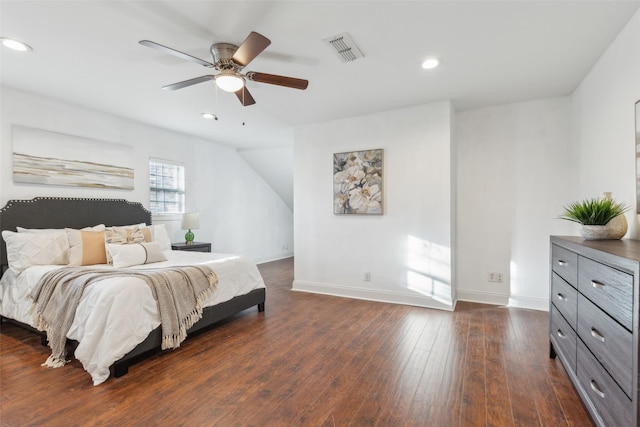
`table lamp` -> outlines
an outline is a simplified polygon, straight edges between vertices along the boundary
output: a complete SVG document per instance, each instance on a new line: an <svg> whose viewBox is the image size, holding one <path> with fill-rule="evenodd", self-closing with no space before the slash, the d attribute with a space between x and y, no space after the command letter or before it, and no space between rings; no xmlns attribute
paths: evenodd
<svg viewBox="0 0 640 427"><path fill-rule="evenodd" d="M181 228L184 230L188 230L185 236L185 243L188 245L193 243L195 237L192 229L199 229L199 213L185 213L182 215L182 219Z"/></svg>

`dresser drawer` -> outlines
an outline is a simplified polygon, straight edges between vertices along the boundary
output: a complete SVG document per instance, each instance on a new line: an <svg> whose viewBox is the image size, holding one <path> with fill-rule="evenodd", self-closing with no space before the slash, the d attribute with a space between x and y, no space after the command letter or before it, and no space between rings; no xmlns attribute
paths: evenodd
<svg viewBox="0 0 640 427"><path fill-rule="evenodd" d="M571 286L555 273L552 273L551 301L564 317L572 328L576 330L577 324L577 290Z"/></svg>
<svg viewBox="0 0 640 427"><path fill-rule="evenodd" d="M563 360L566 368L576 372L576 347L577 335L553 304L551 307L550 320L550 337L556 348L557 353L561 354L567 360Z"/></svg>
<svg viewBox="0 0 640 427"><path fill-rule="evenodd" d="M632 377L631 373L633 348L633 335L582 295L578 296L578 335L604 367L629 397L632 395Z"/></svg>
<svg viewBox="0 0 640 427"><path fill-rule="evenodd" d="M578 339L577 350L577 365L578 369L577 374L579 382L598 412L605 426L632 426L633 412L633 403L618 386L614 380L603 370L597 361L582 342Z"/></svg>
<svg viewBox="0 0 640 427"><path fill-rule="evenodd" d="M616 269L592 260L588 258L580 256L578 261L579 265L578 272L578 290L619 322L629 330L632 330L633 281L633 276Z"/></svg>
<svg viewBox="0 0 640 427"><path fill-rule="evenodd" d="M552 244L551 246L552 256L552 270L564 279L568 283L574 287L577 287L578 255L577 254L559 246Z"/></svg>

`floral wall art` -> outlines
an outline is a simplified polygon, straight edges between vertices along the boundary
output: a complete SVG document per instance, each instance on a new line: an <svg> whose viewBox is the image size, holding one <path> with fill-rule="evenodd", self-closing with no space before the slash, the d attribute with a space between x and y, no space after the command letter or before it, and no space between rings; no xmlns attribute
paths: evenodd
<svg viewBox="0 0 640 427"><path fill-rule="evenodd" d="M383 148L371 150L335 153L333 158L334 214L370 214L381 215L383 211Z"/></svg>

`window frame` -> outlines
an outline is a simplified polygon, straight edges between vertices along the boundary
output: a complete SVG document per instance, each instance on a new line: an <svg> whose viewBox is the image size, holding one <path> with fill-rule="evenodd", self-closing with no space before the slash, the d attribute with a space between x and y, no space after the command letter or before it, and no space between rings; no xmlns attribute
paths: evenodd
<svg viewBox="0 0 640 427"><path fill-rule="evenodd" d="M180 162L153 157L149 157L148 168L148 173L149 209L152 213L152 216L166 219L173 218L179 218L186 208L186 173L184 163ZM152 163L178 168L178 177L175 178L178 182L175 188L160 186L152 187L153 176L160 177L163 175L158 173L152 174ZM153 208L152 195L154 192L169 193L176 193L182 200L178 204L178 211L168 211L156 212ZM167 202L162 200L162 205L166 210ZM154 204L158 204L157 199Z"/></svg>

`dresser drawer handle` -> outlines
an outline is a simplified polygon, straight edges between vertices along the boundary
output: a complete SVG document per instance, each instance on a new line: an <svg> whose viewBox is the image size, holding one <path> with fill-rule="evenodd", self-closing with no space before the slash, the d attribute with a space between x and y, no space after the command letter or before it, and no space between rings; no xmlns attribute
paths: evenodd
<svg viewBox="0 0 640 427"><path fill-rule="evenodd" d="M558 300L562 301L566 300L566 298L562 293L558 293L557 296Z"/></svg>
<svg viewBox="0 0 640 427"><path fill-rule="evenodd" d="M605 337L599 333L599 332L596 328L592 327L591 330L591 335L595 338L599 340L604 343L605 341Z"/></svg>
<svg viewBox="0 0 640 427"><path fill-rule="evenodd" d="M558 338L559 337L563 339L567 336L559 329L557 331Z"/></svg>
<svg viewBox="0 0 640 427"><path fill-rule="evenodd" d="M605 287L605 285L604 284L599 282L595 280L592 280L591 283L592 287L596 288L597 289L604 289Z"/></svg>
<svg viewBox="0 0 640 427"><path fill-rule="evenodd" d="M560 266L566 266L568 263L566 261L562 260L558 260L557 263Z"/></svg>
<svg viewBox="0 0 640 427"><path fill-rule="evenodd" d="M604 400L605 396L604 392L601 391L597 384L594 380L591 380L590 385L591 389L602 398L603 398Z"/></svg>

